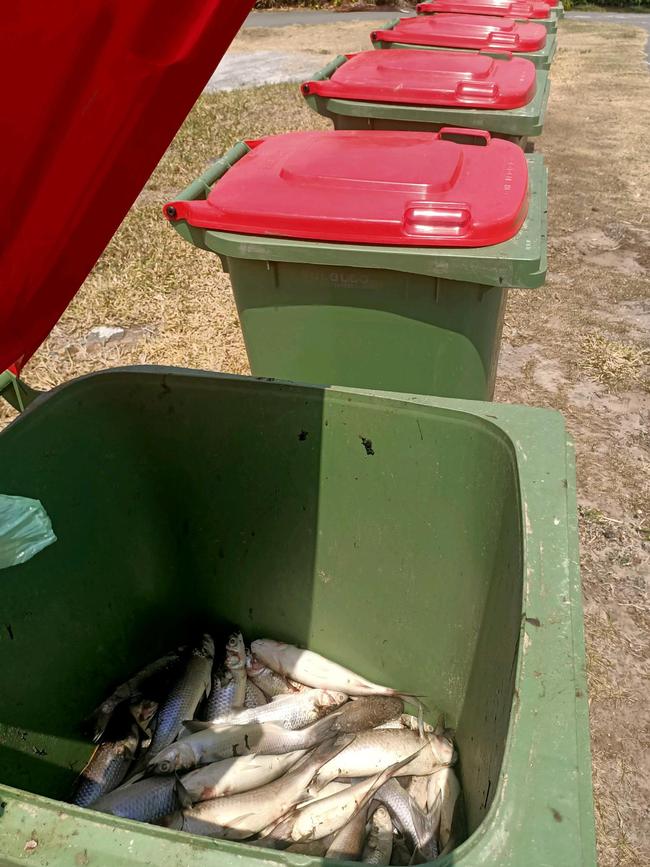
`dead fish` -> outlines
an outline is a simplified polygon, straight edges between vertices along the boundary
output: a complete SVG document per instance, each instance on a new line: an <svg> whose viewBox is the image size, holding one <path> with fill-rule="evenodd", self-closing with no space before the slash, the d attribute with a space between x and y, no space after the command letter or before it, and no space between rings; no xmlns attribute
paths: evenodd
<svg viewBox="0 0 650 867"><path fill-rule="evenodd" d="M331 733L331 717L327 717L306 728L294 732L273 723L252 723L241 725L213 725L196 721L188 721L185 727L194 730L192 734L173 744L153 757L149 763L149 768L155 773L168 774L183 770L190 770L201 765L252 753L267 755L278 755L297 750L308 749L324 741Z"/></svg>
<svg viewBox="0 0 650 867"><path fill-rule="evenodd" d="M181 777L182 785L193 803L247 791L264 785L280 777L294 766L298 760L304 756L305 751L296 751L278 755L263 755L253 754L227 759L210 764L190 772Z"/></svg>
<svg viewBox="0 0 650 867"><path fill-rule="evenodd" d="M296 809L300 810L317 800L321 800L325 798L349 788L353 783L351 780L339 781L334 780L326 784L320 789L313 787L313 794L311 786L308 792L308 797L297 805ZM355 779L354 782L360 782L360 780Z"/></svg>
<svg viewBox="0 0 650 867"><path fill-rule="evenodd" d="M208 720L229 712L233 706L233 702L236 697L238 685L233 681L230 673L219 672L212 675L211 687L210 694L205 704L202 714L203 719Z"/></svg>
<svg viewBox="0 0 650 867"><path fill-rule="evenodd" d="M139 700L133 701L129 704L129 712L143 733L147 738L151 738L151 723L158 709L158 703L150 699L143 698Z"/></svg>
<svg viewBox="0 0 650 867"><path fill-rule="evenodd" d="M211 682L211 671L214 652L214 643L211 637L205 633L200 645L194 648L167 697L159 708L156 729L150 748L150 754L154 756L170 745L178 736L183 726L183 721L193 716L204 695L209 693Z"/></svg>
<svg viewBox="0 0 650 867"><path fill-rule="evenodd" d="M456 806L461 791L458 779L452 768L448 767L443 767L428 778L427 797L427 807L432 812L437 801L440 815L439 837L441 849L446 849L452 835L453 818Z"/></svg>
<svg viewBox="0 0 650 867"><path fill-rule="evenodd" d="M385 807L379 806L374 812L371 819L370 828L361 857L362 862L382 867L390 864L393 844L393 827L390 815Z"/></svg>
<svg viewBox="0 0 650 867"><path fill-rule="evenodd" d="M372 797L377 790L396 773L405 762L412 760L410 755L405 761L399 762L364 780L351 786L347 789L324 799L315 801L299 811L292 832L292 839L296 842L319 838L338 831L352 819L357 813Z"/></svg>
<svg viewBox="0 0 650 867"><path fill-rule="evenodd" d="M155 822L177 809L180 803L178 784L174 777L149 777L120 787L101 798L93 805L93 809L105 813L142 822Z"/></svg>
<svg viewBox="0 0 650 867"><path fill-rule="evenodd" d="M286 678L264 665L256 658L254 654L250 654L247 663L247 676L265 695L269 700L276 696L300 691L297 687L293 686Z"/></svg>
<svg viewBox="0 0 650 867"><path fill-rule="evenodd" d="M382 695L402 697L403 693L395 689L374 683L346 668L314 652L270 639L260 639L252 642L251 649L254 655L263 663L278 673L311 687L332 689L344 692L351 696Z"/></svg>
<svg viewBox="0 0 650 867"><path fill-rule="evenodd" d="M406 789L409 795L422 811L427 811L427 804L429 777L425 776L412 776Z"/></svg>
<svg viewBox="0 0 650 867"><path fill-rule="evenodd" d="M232 705L233 709L243 708L245 699L247 678L246 671L246 650L243 638L240 632L236 632L229 637L226 649L226 655L225 666L231 677L234 685L234 693Z"/></svg>
<svg viewBox="0 0 650 867"><path fill-rule="evenodd" d="M333 834L321 839L297 843L293 843L284 850L289 853L300 854L315 857L324 857L329 845L333 838Z"/></svg>
<svg viewBox="0 0 650 867"><path fill-rule="evenodd" d="M73 804L82 807L88 807L92 805L103 795L107 794L120 785L124 779L132 763L139 744L139 727L134 723L128 735L121 739L114 742L105 742L97 747L78 778L73 796L71 800Z"/></svg>
<svg viewBox="0 0 650 867"><path fill-rule="evenodd" d="M114 691L90 716L94 723L94 740L97 744L102 738L115 711L120 704L140 698L143 687L149 681L156 676L168 672L172 672L179 663L185 648L178 648L154 661L143 668L126 681L118 686Z"/></svg>
<svg viewBox="0 0 650 867"><path fill-rule="evenodd" d="M396 867L408 867L413 863L414 855L403 836L398 836L393 838L393 841L390 865L396 865Z"/></svg>
<svg viewBox="0 0 650 867"><path fill-rule="evenodd" d="M167 826L202 835L234 840L242 840L254 835L289 812L300 798L314 774L323 763L329 760L350 741L342 736L324 743L310 755L303 758L295 768L276 781L247 792L203 802L168 819Z"/></svg>
<svg viewBox="0 0 650 867"><path fill-rule="evenodd" d="M441 765L450 763L454 756L453 745L446 738L427 733L423 741L416 731L389 729L375 729L358 734L351 745L337 756L335 761L330 762L323 766L316 776L316 783L321 786L338 777L366 777L410 756L415 756L412 760L401 768L399 776L418 775L429 775Z"/></svg>
<svg viewBox="0 0 650 867"><path fill-rule="evenodd" d="M244 708L252 708L259 707L267 703L267 698L261 689L254 684L251 680L247 678L244 702Z"/></svg>
<svg viewBox="0 0 650 867"><path fill-rule="evenodd" d="M428 723L418 719L418 717L408 714L403 714L397 719L391 720L376 727L380 729L409 729L413 731L422 731L426 733L437 733L435 727Z"/></svg>
<svg viewBox="0 0 650 867"><path fill-rule="evenodd" d="M437 827L437 818L422 811L409 795L396 780L388 780L374 793L374 799L383 804L389 811L394 820L399 826L412 848L417 850L428 860L432 860L438 856L438 850L435 838Z"/></svg>
<svg viewBox="0 0 650 867"><path fill-rule="evenodd" d="M334 724L334 729L343 733L354 733L377 727L391 720L399 719L404 709L404 703L401 698L389 696L365 696L349 702L341 709Z"/></svg>
<svg viewBox="0 0 650 867"><path fill-rule="evenodd" d="M255 708L232 711L210 722L216 723L243 724L255 722L262 723L273 722L292 730L301 729L323 717L346 702L349 697L344 693L321 689L309 689L301 693L277 696L273 701Z"/></svg>
<svg viewBox="0 0 650 867"><path fill-rule="evenodd" d="M354 861L358 860L363 849L366 835L366 825L368 809L366 805L361 808L355 816L335 834L333 841L326 851L326 858L341 861Z"/></svg>

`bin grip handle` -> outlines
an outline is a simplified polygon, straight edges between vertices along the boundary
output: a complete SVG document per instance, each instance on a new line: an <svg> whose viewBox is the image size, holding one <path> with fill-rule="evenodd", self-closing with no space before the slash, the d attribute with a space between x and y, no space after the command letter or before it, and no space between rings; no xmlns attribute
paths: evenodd
<svg viewBox="0 0 650 867"><path fill-rule="evenodd" d="M310 92L310 83L318 81L322 81L330 79L336 70L355 55L351 54L349 55L339 55L328 64L313 75L310 81L304 82L301 86L302 93L306 95Z"/></svg>
<svg viewBox="0 0 650 867"><path fill-rule="evenodd" d="M489 132L485 130L457 127L442 127L438 133L438 138L443 141L445 137L456 138L460 138L481 139L485 143L480 146L488 146L491 140L491 136Z"/></svg>
<svg viewBox="0 0 650 867"><path fill-rule="evenodd" d="M206 199L213 184L223 176L234 164L251 150L248 144L239 141L228 152L211 164L205 172L176 196L176 201L193 201Z"/></svg>

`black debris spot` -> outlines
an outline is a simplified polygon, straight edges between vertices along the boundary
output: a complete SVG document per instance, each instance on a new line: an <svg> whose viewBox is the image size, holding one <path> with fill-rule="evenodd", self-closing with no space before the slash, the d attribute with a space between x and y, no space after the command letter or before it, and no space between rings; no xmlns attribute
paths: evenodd
<svg viewBox="0 0 650 867"><path fill-rule="evenodd" d="M232 751L232 757L234 758L238 757L238 746L237 744L233 744Z"/></svg>
<svg viewBox="0 0 650 867"><path fill-rule="evenodd" d="M251 618L253 618L253 611L252 607L249 607L248 611L250 619Z"/></svg>
<svg viewBox="0 0 650 867"><path fill-rule="evenodd" d="M420 423L419 419L416 419L417 424L420 436L421 441L425 440L424 439Z"/></svg>
<svg viewBox="0 0 650 867"><path fill-rule="evenodd" d="M554 808L550 807L553 817L553 819L558 823L563 821L563 818L560 812Z"/></svg>
<svg viewBox="0 0 650 867"><path fill-rule="evenodd" d="M367 455L371 456L375 454L372 444L371 440L363 436L360 436L361 441Z"/></svg>
<svg viewBox="0 0 650 867"><path fill-rule="evenodd" d="M530 618L526 616L526 622L536 627L541 627L541 623L539 619L535 617Z"/></svg>
<svg viewBox="0 0 650 867"><path fill-rule="evenodd" d="M483 804L483 808L484 810L487 806L489 800L489 796L491 788L491 779L488 779L488 784Z"/></svg>
<svg viewBox="0 0 650 867"><path fill-rule="evenodd" d="M14 641L14 634L12 626L10 624L6 624L6 630L10 640Z"/></svg>
<svg viewBox="0 0 650 867"><path fill-rule="evenodd" d="M308 432L302 429L298 435L298 440L302 442L306 440L308 436Z"/></svg>
<svg viewBox="0 0 650 867"><path fill-rule="evenodd" d="M577 689L575 692L576 699L577 698L583 698L584 694L582 690L581 689Z"/></svg>
<svg viewBox="0 0 650 867"><path fill-rule="evenodd" d="M244 736L245 746L246 744L246 749L250 751L249 737L246 733Z"/></svg>
<svg viewBox="0 0 650 867"><path fill-rule="evenodd" d="M0 802L0 817L4 815L4 812L7 806L7 802L1 801Z"/></svg>

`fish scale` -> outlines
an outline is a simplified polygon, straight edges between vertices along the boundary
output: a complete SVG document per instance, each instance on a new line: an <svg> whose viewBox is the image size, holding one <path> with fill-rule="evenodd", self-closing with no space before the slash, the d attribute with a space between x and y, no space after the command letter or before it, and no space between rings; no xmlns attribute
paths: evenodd
<svg viewBox="0 0 650 867"><path fill-rule="evenodd" d="M181 731L183 720L192 719L202 698L209 690L214 647L213 639L208 635L203 635L201 646L193 649L181 675L165 700L159 708L156 729L150 748L150 754L155 755L173 742Z"/></svg>
<svg viewBox="0 0 650 867"><path fill-rule="evenodd" d="M124 818L146 822L153 822L172 812L178 807L177 788L177 782L175 777L161 777L157 776L140 780L136 782L127 784L113 791L101 798L93 805L93 809Z"/></svg>
<svg viewBox="0 0 650 867"><path fill-rule="evenodd" d="M93 804L103 795L116 788L123 780L132 762L138 746L139 739L138 728L134 724L128 736L116 742L106 742L97 747L86 766L81 773L71 802L81 807L88 807Z"/></svg>

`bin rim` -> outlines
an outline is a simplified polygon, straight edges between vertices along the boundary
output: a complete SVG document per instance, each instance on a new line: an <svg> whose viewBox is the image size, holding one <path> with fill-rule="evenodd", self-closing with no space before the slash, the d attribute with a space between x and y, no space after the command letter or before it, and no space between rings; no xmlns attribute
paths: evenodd
<svg viewBox="0 0 650 867"><path fill-rule="evenodd" d="M515 662L515 690L499 778L490 808L469 838L440 860L440 867L463 864L541 867L549 862L549 845L562 847L569 834L570 861L556 861L595 867L595 831L593 827L587 692L578 554L574 451L561 414L554 410L504 404L335 386L320 386L170 367L132 366L91 373L65 383L39 397L0 436L20 436L20 431L46 403L72 390L94 389L99 380L123 380L125 385L133 375L159 378L163 394L170 394L174 385L189 380L213 380L252 392L261 388L326 394L347 400L354 395L376 404L392 404L401 412L432 409L479 422L508 444L514 460L522 528L523 564L528 564L522 587L521 624ZM276 863L300 864L304 859L269 850L260 857L259 849L231 841L211 840L75 807L47 797L0 785L4 806L0 840L20 840L17 859L4 850L8 865L22 863L23 841L13 822L39 836L47 847L48 836L58 843L69 834L68 846L76 845L92 854L99 845L110 863L111 846L128 847L130 864L150 864L141 848L153 839L162 847L159 864L201 851L206 867L235 867L246 856ZM540 715L545 716L546 732L572 750L575 765L552 767L557 745L537 740ZM527 789L528 799L515 802L506 798L512 777ZM535 809L536 823L523 829L516 820ZM571 674L570 690L559 672ZM134 836L140 840L138 848L133 847ZM549 513L548 496L554 501Z"/></svg>

